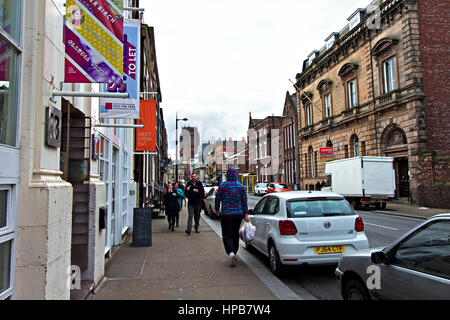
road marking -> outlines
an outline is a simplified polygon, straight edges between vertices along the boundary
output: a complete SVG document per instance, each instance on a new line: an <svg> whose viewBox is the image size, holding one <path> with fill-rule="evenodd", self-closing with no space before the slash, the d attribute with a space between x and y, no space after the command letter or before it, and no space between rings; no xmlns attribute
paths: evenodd
<svg viewBox="0 0 450 320"><path fill-rule="evenodd" d="M242 239L240 242L241 246L238 252L238 257L255 273L257 277L261 279L266 286L270 289L279 300L318 300L310 294L305 290L301 294L297 294L293 291L284 283L270 272L267 267L263 265L254 257L242 247ZM202 213L202 217L205 222L214 230L219 237L221 237L221 228Z"/></svg>
<svg viewBox="0 0 450 320"><path fill-rule="evenodd" d="M399 229L388 227L380 225L368 223L366 222L364 222L364 224L378 227L392 230L397 231L399 231Z"/></svg>

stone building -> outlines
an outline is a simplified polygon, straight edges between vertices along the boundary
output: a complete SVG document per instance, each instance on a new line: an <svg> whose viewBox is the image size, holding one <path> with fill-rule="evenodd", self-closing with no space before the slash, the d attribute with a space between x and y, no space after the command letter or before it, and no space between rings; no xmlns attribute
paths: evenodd
<svg viewBox="0 0 450 320"><path fill-rule="evenodd" d="M393 157L397 197L407 199L411 197L414 202L437 207L450 207L448 195L450 191L448 165L450 152L449 117L448 107L449 89L444 85L449 77L448 54L443 52L449 48L449 35L439 30L448 30L449 23L448 18L450 6L448 2L401 0L375 1L365 9L359 9L350 16L344 29L327 37L325 46L319 50L313 51L304 62L302 72L297 74L295 83L299 118L300 176L302 189L315 189L326 179L324 172L324 162L320 161L320 147L332 147L334 159L368 155Z"/></svg>

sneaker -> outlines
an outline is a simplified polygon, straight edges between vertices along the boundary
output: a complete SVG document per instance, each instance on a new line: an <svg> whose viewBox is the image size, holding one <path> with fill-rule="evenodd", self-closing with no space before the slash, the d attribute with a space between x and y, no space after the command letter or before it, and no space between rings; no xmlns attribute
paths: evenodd
<svg viewBox="0 0 450 320"><path fill-rule="evenodd" d="M184 232L189 235L191 234L191 232L187 230Z"/></svg>
<svg viewBox="0 0 450 320"><path fill-rule="evenodd" d="M236 266L237 258L236 256L233 252L229 254L230 259L229 264L231 268L232 266L232 268Z"/></svg>
<svg viewBox="0 0 450 320"><path fill-rule="evenodd" d="M200 233L198 229L197 230L196 228L195 233Z"/></svg>

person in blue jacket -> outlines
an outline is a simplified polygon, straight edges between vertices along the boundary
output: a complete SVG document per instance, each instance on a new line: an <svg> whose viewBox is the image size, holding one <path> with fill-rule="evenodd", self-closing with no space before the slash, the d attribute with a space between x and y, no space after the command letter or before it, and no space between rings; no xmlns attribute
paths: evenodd
<svg viewBox="0 0 450 320"><path fill-rule="evenodd" d="M249 222L248 211L248 206L246 189L242 184L238 182L238 174L236 168L229 168L227 172L227 181L221 184L217 192L215 204L216 215L221 217L222 236L225 250L229 258L230 267L234 267L236 265L237 259L236 255L239 248L239 231L243 217L247 223ZM220 214L220 206L222 202L222 210Z"/></svg>
<svg viewBox="0 0 450 320"><path fill-rule="evenodd" d="M184 194L183 190L179 187L179 183L177 182L175 182L174 185L174 189L178 191L177 192L180 197L180 198L176 199L178 200L179 207L180 209L178 212L176 216L176 227L179 227L179 221L180 213L182 206L182 202L184 198Z"/></svg>

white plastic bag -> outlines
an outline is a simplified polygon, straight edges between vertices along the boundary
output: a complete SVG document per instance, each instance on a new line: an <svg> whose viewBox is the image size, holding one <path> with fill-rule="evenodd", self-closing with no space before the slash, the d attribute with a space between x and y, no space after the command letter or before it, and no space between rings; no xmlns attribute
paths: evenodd
<svg viewBox="0 0 450 320"><path fill-rule="evenodd" d="M255 235L256 227L251 224L251 222L245 222L239 231L240 237L245 243L249 243L250 242L254 239Z"/></svg>

